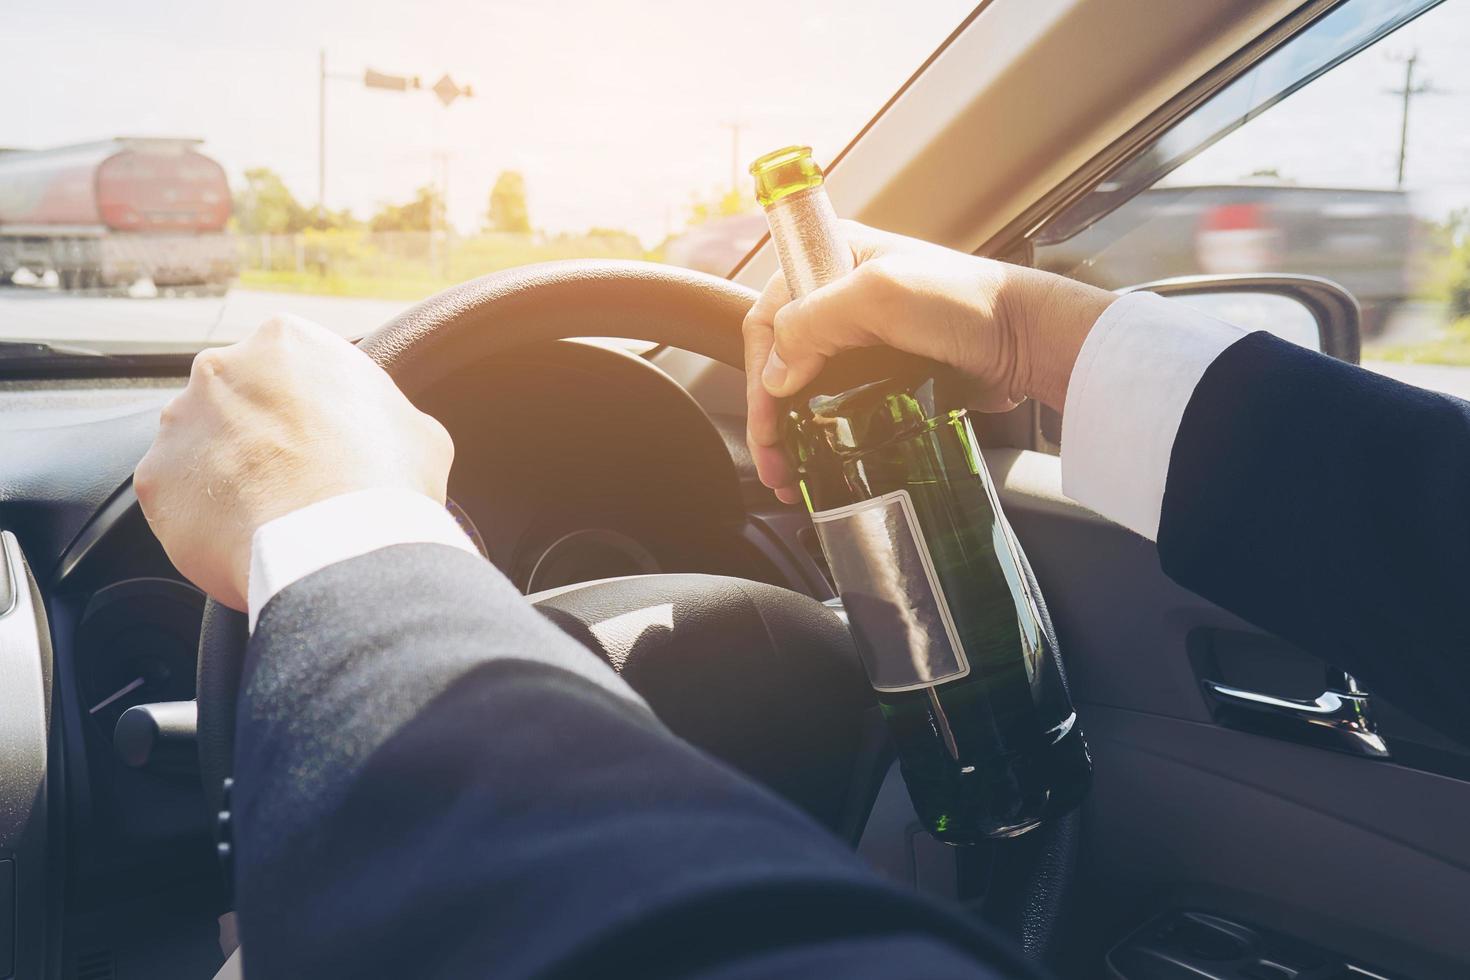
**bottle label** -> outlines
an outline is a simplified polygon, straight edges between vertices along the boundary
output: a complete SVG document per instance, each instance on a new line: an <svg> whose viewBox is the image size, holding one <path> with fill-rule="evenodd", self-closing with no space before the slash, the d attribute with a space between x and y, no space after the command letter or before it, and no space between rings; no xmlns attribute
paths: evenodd
<svg viewBox="0 0 1470 980"><path fill-rule="evenodd" d="M812 519L851 625L855 641L873 687L880 692L900 692L923 688L967 676L971 669L937 576L930 552L918 529L919 524L909 491L901 489L858 503L814 513Z"/></svg>

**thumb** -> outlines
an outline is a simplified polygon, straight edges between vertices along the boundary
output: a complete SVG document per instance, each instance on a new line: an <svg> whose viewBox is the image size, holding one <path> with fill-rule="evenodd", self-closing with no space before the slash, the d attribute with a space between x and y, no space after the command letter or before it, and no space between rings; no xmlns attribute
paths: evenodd
<svg viewBox="0 0 1470 980"><path fill-rule="evenodd" d="M857 300L857 276L849 275L781 308L774 317L774 343L762 376L763 385L775 397L788 397L815 379L829 357L847 349L874 345L880 342L868 326L861 305Z"/></svg>

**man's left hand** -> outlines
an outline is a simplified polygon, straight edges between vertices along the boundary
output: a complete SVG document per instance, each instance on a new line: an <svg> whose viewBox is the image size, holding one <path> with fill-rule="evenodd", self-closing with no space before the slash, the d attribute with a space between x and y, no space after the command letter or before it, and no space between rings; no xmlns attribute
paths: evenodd
<svg viewBox="0 0 1470 980"><path fill-rule="evenodd" d="M246 608L252 536L261 525L317 501L355 491L383 488L410 489L443 503L453 451L452 439L438 421L416 409L382 370L352 344L321 327L296 317L278 316L239 343L198 353L186 389L164 408L158 436L137 467L133 483L146 518L178 570L216 600L239 611Z"/></svg>

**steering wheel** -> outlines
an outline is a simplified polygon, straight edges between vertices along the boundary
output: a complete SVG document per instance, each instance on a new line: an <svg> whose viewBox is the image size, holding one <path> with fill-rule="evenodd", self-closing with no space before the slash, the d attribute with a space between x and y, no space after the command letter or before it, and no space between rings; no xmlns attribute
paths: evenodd
<svg viewBox="0 0 1470 980"><path fill-rule="evenodd" d="M878 787L872 776L888 766L861 765L875 716L873 696L846 629L832 612L808 596L756 582L705 575L648 575L583 584L528 597L539 610L615 666L671 730L782 794L855 843ZM452 287L409 309L363 340L361 346L413 400L455 370L529 343L591 335L646 340L683 348L742 370L741 322L757 293L729 281L667 265L638 262L575 260L518 267ZM1051 958L1078 857L1076 816L1054 823L1012 842L997 842L988 854L991 876L983 912L1036 958ZM232 770L236 707L247 632L244 616L210 601L206 607L199 649L197 686L200 758L205 792L212 811L221 809L222 781ZM668 606L658 625L621 635L593 627L629 613ZM1043 625L1054 638L1044 607Z"/></svg>

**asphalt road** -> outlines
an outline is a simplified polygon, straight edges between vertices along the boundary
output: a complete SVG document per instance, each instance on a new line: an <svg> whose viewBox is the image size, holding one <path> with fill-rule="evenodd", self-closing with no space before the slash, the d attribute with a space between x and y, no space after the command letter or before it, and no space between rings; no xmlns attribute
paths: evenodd
<svg viewBox="0 0 1470 980"><path fill-rule="evenodd" d="M233 289L224 297L181 295L140 298L110 295L90 296L32 287L0 287L0 339L14 338L105 349L126 349L145 337L149 346L165 345L178 349L192 349L207 343L224 343L240 338L275 313L289 312L311 319L349 338L366 334L411 304L407 302ZM1372 361L1371 352L1364 366L1412 384L1470 399L1470 368ZM1399 311L1377 343L1400 345L1431 339L1442 324L1441 311L1430 303L1408 303Z"/></svg>
<svg viewBox="0 0 1470 980"><path fill-rule="evenodd" d="M0 338L18 338L109 349L145 338L149 343L181 348L238 340L275 313L288 312L311 319L345 336L361 336L412 304L408 302L232 289L223 298L185 293L144 298L113 295L88 295L28 287L0 288Z"/></svg>

